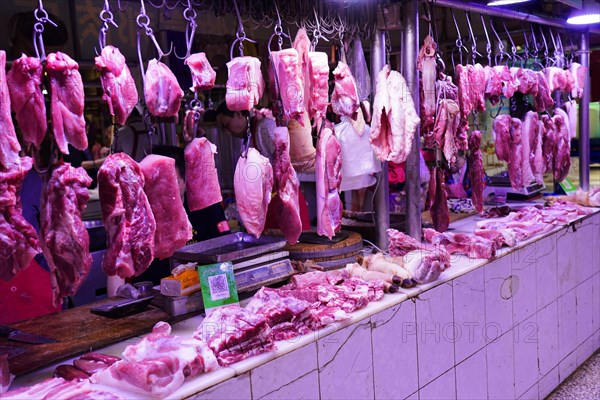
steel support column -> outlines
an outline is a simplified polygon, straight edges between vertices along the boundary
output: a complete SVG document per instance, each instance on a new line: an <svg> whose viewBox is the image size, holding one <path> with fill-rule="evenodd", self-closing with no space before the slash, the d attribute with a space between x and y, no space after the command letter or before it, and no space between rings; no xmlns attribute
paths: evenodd
<svg viewBox="0 0 600 400"><path fill-rule="evenodd" d="M589 110L591 92L590 71L589 31L581 33L580 46L580 57L581 65L586 68L588 72L585 76L583 96L580 100L579 107L579 169L580 187L584 190L589 190L590 158L590 133Z"/></svg>

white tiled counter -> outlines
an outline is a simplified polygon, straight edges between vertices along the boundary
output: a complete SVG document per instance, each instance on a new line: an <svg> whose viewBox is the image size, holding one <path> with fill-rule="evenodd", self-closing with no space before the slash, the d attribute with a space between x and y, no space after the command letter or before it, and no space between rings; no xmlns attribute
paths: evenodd
<svg viewBox="0 0 600 400"><path fill-rule="evenodd" d="M220 399L373 399L470 399L542 399L600 347L600 213L592 215L501 252L492 262L454 256L451 268L443 273L437 282L391 295L352 314L351 320L288 342L277 342L278 350L249 359L220 370L188 380L171 398ZM195 318L173 326L173 334L190 335L200 322ZM455 230L473 231L473 220L454 225ZM116 354L123 349L118 344L105 351Z"/></svg>

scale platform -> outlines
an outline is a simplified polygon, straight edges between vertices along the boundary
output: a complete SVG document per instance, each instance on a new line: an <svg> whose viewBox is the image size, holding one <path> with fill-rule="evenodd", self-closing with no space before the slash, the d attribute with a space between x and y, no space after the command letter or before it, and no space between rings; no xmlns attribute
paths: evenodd
<svg viewBox="0 0 600 400"><path fill-rule="evenodd" d="M488 202L487 199L495 199L496 204L500 199L511 200L529 200L540 196L545 188L545 184L532 183L524 189L518 190L512 188L508 174L508 172L503 172L494 176L488 177L488 182L483 193L484 201Z"/></svg>

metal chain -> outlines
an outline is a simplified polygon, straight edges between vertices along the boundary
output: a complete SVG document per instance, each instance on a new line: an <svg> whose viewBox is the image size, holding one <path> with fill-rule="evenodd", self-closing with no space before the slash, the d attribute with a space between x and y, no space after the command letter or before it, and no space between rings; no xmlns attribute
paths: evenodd
<svg viewBox="0 0 600 400"><path fill-rule="evenodd" d="M39 58L43 61L46 59L45 49L43 40L44 24L48 23L49 24L57 28L57 24L50 19L47 12L43 6L42 0L38 0L38 7L34 12L34 17L36 21L33 27L33 42L36 55Z"/></svg>

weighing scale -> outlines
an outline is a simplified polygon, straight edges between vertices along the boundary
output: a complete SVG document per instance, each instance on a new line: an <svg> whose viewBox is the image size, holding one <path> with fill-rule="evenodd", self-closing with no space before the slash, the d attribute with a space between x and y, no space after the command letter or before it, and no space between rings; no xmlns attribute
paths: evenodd
<svg viewBox="0 0 600 400"><path fill-rule="evenodd" d="M486 203L503 203L507 200L529 200L540 196L542 192L545 188L545 184L532 183L526 188L519 190L512 188L508 174L508 170L493 176L487 177L488 181L483 193L483 198Z"/></svg>

